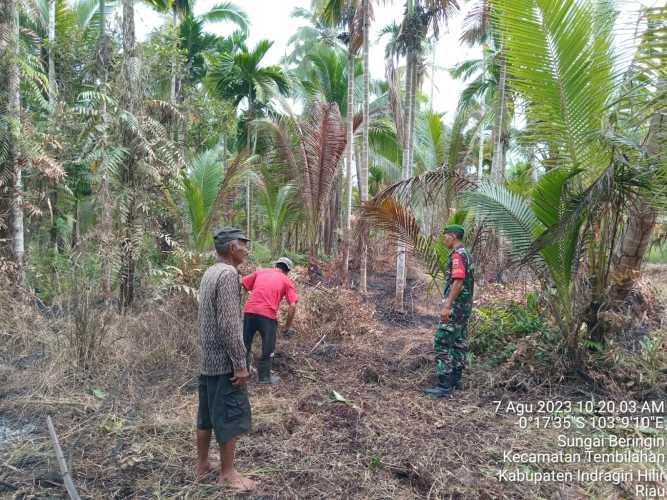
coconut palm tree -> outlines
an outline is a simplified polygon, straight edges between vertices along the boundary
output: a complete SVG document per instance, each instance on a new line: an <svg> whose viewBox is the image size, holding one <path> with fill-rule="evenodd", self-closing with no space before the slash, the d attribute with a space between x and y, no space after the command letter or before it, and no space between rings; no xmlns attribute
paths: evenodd
<svg viewBox="0 0 667 500"><path fill-rule="evenodd" d="M308 55L318 48L323 46L328 47L336 47L340 46L340 41L337 37L336 30L325 23L317 9L309 10L302 8L295 8L292 12L291 17L294 18L307 20L309 24L305 26L300 26L288 40L288 46L292 48L290 53L283 58L284 64L301 66Z"/></svg>
<svg viewBox="0 0 667 500"><path fill-rule="evenodd" d="M222 2L213 6L210 10L198 16L194 15L195 0L145 0L155 11L163 13L171 12L173 28L178 30L181 39L178 46L188 49L189 63L196 55L192 49L201 48L201 45L208 46L217 39L217 37L203 36L202 32L208 24L224 22L230 22L236 25L242 33L247 34L250 22L247 14L239 7L231 2ZM179 83L176 69L178 64L172 60L172 74L170 92L170 101L172 105L176 104L179 91Z"/></svg>
<svg viewBox="0 0 667 500"><path fill-rule="evenodd" d="M279 66L262 66L261 62L274 43L268 40L260 40L253 50L249 50L243 43L235 53L224 52L207 54L206 59L208 67L204 83L211 94L223 99L230 99L237 107L244 99L247 105L245 123L248 124L263 114L263 108L276 93L287 95L289 91L289 85L287 76ZM251 236L251 226L250 201L251 197L250 180L246 185L246 222L248 238ZM251 150L251 137L247 126L243 129L247 149Z"/></svg>
<svg viewBox="0 0 667 500"><path fill-rule="evenodd" d="M405 180L413 175L412 171L414 132L415 117L417 112L417 102L416 97L419 85L418 67L424 48L424 44L429 33L437 39L440 23L445 21L458 10L458 3L454 0L406 0L405 16L395 42L397 53L406 55L405 100L403 116L404 128L401 135L404 139L403 160L403 176ZM404 293L406 281L406 247L400 242L397 251L396 293L395 298L398 310L403 310L404 304ZM395 100L400 104L400 98Z"/></svg>
<svg viewBox="0 0 667 500"><path fill-rule="evenodd" d="M335 27L343 26L347 30L339 36L347 46L347 104L345 109L349 110L346 116L346 142L348 148L346 152L346 220L345 243L343 263L343 273L347 281L351 241L352 199L352 168L354 156L354 118L353 114L354 106L354 79L349 75L355 75L355 59L364 43L363 29L365 16L364 12L368 13L368 8L364 11L360 0L327 0L321 11L321 17L325 25ZM362 258L361 276L366 276L363 267L367 262ZM358 174L360 182L362 176L360 170Z"/></svg>

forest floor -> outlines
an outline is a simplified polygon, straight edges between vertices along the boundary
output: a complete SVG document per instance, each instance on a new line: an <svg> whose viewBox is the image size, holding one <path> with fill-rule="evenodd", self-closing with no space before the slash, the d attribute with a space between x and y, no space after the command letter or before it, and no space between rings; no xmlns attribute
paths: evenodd
<svg viewBox="0 0 667 500"><path fill-rule="evenodd" d="M304 298L296 337L278 339L275 368L284 382L273 388L250 383L254 430L239 442L238 467L258 481L258 490L238 498L371 498L375 499L442 498L634 498L633 482L503 481L502 470L529 472L600 470L622 472L638 468L638 464L509 464L504 453L559 452L558 435L591 435L590 429L520 428L518 416L496 409L496 400L535 403L548 400L581 401L593 397L585 385L574 383L547 383L517 389L502 382L507 378L503 368L489 369L477 361L464 374L464 390L445 400L429 400L420 391L433 382L432 336L438 301L419 280L410 282L409 314L400 317L391 312L392 274L373 274L369 283L370 294L364 301L354 292L299 285ZM196 482L194 475L194 425L197 405L196 360L196 332L192 314L161 306L117 323L98 367L81 376L63 350L56 351L58 335L52 322L34 322L34 341L23 346L21 357L9 359L6 351L0 361L0 498L61 498L65 495L44 419L51 414L80 495L87 498L231 498L233 493L215 485L215 475ZM646 273L656 285L667 283L667 268L659 267ZM495 285L493 293L522 293ZM478 289L477 298L492 295L490 289Z"/></svg>

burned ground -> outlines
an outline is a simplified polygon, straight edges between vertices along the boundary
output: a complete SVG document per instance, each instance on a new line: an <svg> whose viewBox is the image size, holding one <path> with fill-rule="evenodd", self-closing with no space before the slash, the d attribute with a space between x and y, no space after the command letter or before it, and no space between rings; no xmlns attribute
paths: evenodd
<svg viewBox="0 0 667 500"><path fill-rule="evenodd" d="M423 284L412 309L398 323L386 314L391 276L373 275L367 300L348 290L300 286L303 301L295 338L279 338L275 367L284 382L273 388L250 383L254 425L252 433L241 440L238 453L239 467L259 481L258 491L238 498L562 498L631 498L630 485L538 483L498 481L505 451L556 451L557 429L519 429L516 417L495 413L495 400L585 399L591 395L577 382L508 385L500 372L476 363L465 374L464 390L448 401L423 398L421 389L433 381L432 328L437 297L427 295ZM46 415L52 415L78 490L86 498L229 498L233 493L214 485L215 475L196 482L194 475L194 426L196 407L196 331L193 312L186 303L177 307L167 304L131 317L115 318L105 352L95 361L96 367L82 374L68 359L56 358L58 337L52 324L38 320L34 325L35 350L27 342L11 360L6 352L0 371L2 377L0 435L0 496L10 498L59 498L65 495L45 423ZM568 465L537 465L533 470L568 470Z"/></svg>

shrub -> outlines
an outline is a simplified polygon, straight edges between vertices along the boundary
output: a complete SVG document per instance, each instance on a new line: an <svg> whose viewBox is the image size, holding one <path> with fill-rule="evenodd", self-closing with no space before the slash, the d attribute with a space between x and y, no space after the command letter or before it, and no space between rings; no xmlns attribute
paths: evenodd
<svg viewBox="0 0 667 500"><path fill-rule="evenodd" d="M522 339L535 334L540 334L546 344L550 344L554 336L554 327L546 320L537 294L532 293L527 295L525 304L514 301L505 301L495 302L475 309L470 323L470 349L473 354L486 358L486 362L491 366L496 366L508 360L516 350L519 343Z"/></svg>

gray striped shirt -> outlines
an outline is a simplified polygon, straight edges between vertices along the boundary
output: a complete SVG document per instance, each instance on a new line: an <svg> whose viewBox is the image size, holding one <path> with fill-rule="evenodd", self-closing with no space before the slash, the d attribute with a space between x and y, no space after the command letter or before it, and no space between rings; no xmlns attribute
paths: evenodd
<svg viewBox="0 0 667 500"><path fill-rule="evenodd" d="M201 281L199 292L199 317L201 360L200 367L202 375L215 375L230 374L235 370L246 369L246 352L243 340L241 305L241 288L238 271L232 266L222 263L218 263L208 268Z"/></svg>

